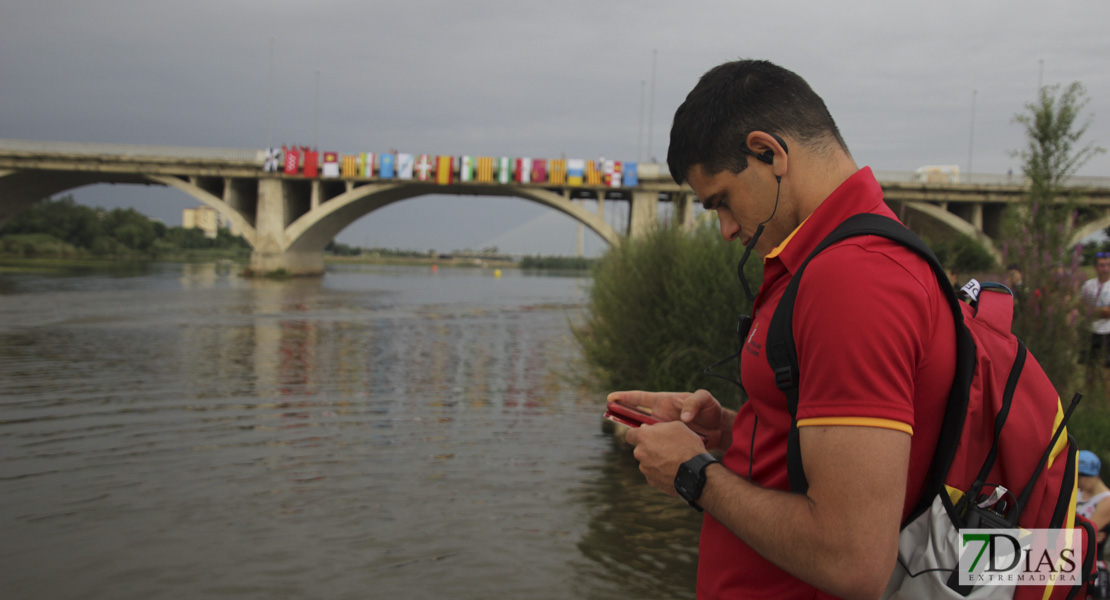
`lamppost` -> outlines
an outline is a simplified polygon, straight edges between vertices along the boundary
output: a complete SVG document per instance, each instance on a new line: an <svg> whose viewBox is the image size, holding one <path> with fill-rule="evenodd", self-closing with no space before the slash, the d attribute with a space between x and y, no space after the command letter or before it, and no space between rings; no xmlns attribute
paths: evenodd
<svg viewBox="0 0 1110 600"><path fill-rule="evenodd" d="M654 111L655 93L656 69L657 49L653 49L652 73L651 80L651 96L649 106L648 146L648 150L649 160L654 160L653 143L653 127Z"/></svg>
<svg viewBox="0 0 1110 600"><path fill-rule="evenodd" d="M639 129L637 147L637 162L642 163L643 134L644 130L644 98L646 81L641 80L641 89L639 113Z"/></svg>
<svg viewBox="0 0 1110 600"><path fill-rule="evenodd" d="M271 35L270 40L270 49L268 73L267 93L266 106L267 104L266 115L266 146L268 152L272 146L272 138L271 134L272 128L272 99L273 77L274 49L275 38Z"/></svg>
<svg viewBox="0 0 1110 600"><path fill-rule="evenodd" d="M975 115L977 89L973 91L972 98L971 121L969 145L968 168L968 181L970 184L973 170L973 151L974 137Z"/></svg>
<svg viewBox="0 0 1110 600"><path fill-rule="evenodd" d="M315 89L314 112L314 130L313 147L315 151L319 149L318 141L319 109L319 94L320 72L320 68L315 68Z"/></svg>

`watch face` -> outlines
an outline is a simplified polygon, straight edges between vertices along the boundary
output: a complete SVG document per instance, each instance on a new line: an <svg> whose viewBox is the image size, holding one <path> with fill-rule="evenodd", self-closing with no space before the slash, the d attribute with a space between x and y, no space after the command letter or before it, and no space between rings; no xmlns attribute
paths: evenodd
<svg viewBox="0 0 1110 600"><path fill-rule="evenodd" d="M676 475L674 485L679 495L700 510L695 501L700 498L705 482L705 469L708 465L718 461L711 454L701 454L681 464Z"/></svg>
<svg viewBox="0 0 1110 600"><path fill-rule="evenodd" d="M682 497L688 500L696 500L699 495L698 482L698 473L691 471L687 464L681 464L675 482L676 489Z"/></svg>

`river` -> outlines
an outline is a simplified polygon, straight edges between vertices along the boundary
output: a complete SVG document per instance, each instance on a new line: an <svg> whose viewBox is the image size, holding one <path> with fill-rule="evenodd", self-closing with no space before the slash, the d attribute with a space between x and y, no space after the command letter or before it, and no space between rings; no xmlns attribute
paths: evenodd
<svg viewBox="0 0 1110 600"><path fill-rule="evenodd" d="M569 327L584 311L590 279L506 270L499 279L490 270L346 265L331 267L323 279L244 280L228 265L157 264L106 271L0 271L0 589L5 599L103 598L312 599L605 599L693 597L698 515L680 502L647 487L627 449L600 430L603 397L576 384L579 355Z"/></svg>

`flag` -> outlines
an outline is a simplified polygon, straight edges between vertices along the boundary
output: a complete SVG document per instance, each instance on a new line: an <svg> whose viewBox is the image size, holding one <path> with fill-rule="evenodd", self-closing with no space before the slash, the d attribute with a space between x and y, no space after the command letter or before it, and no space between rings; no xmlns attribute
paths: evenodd
<svg viewBox="0 0 1110 600"><path fill-rule="evenodd" d="M374 178L374 171L375 153L362 153L360 163L362 176L366 178Z"/></svg>
<svg viewBox="0 0 1110 600"><path fill-rule="evenodd" d="M342 158L342 176L345 178L351 178L358 177L360 173L359 164L359 157L355 155L344 155Z"/></svg>
<svg viewBox="0 0 1110 600"><path fill-rule="evenodd" d="M637 162L628 162L623 164L622 174L623 184L626 187L634 187L638 186Z"/></svg>
<svg viewBox="0 0 1110 600"><path fill-rule="evenodd" d="M548 179L550 183L560 185L566 184L567 168L567 163L566 159L554 159L549 162L549 170Z"/></svg>
<svg viewBox="0 0 1110 600"><path fill-rule="evenodd" d="M607 180L609 187L622 187L622 163L619 161L606 161L606 167L608 171Z"/></svg>
<svg viewBox="0 0 1110 600"><path fill-rule="evenodd" d="M317 162L319 155L317 151L307 150L304 153L304 176L310 178L314 178L318 177L318 167Z"/></svg>
<svg viewBox="0 0 1110 600"><path fill-rule="evenodd" d="M437 157L436 166L436 183L443 185L452 184L453 168L453 160L451 156L444 156L442 155Z"/></svg>
<svg viewBox="0 0 1110 600"><path fill-rule="evenodd" d="M502 184L509 183L511 179L511 163L509 157L501 157L498 161L498 168L497 181Z"/></svg>
<svg viewBox="0 0 1110 600"><path fill-rule="evenodd" d="M404 153L397 153L397 164L398 178L410 180L413 178L414 164L414 157L412 154Z"/></svg>
<svg viewBox="0 0 1110 600"><path fill-rule="evenodd" d="M459 177L461 182L471 182L474 178L474 161L472 156L462 156L460 159Z"/></svg>
<svg viewBox="0 0 1110 600"><path fill-rule="evenodd" d="M428 181L432 165L429 154L420 154L416 165L417 177L419 181Z"/></svg>
<svg viewBox="0 0 1110 600"><path fill-rule="evenodd" d="M280 170L281 160L281 149L274 147L265 149L264 170L266 172L276 172Z"/></svg>
<svg viewBox="0 0 1110 600"><path fill-rule="evenodd" d="M478 157L477 162L477 181L482 182L492 182L493 180L494 157Z"/></svg>
<svg viewBox="0 0 1110 600"><path fill-rule="evenodd" d="M322 176L331 178L339 177L339 158L337 152L325 152L323 155L323 163Z"/></svg>
<svg viewBox="0 0 1110 600"><path fill-rule="evenodd" d="M598 165L592 160L587 160L586 162L585 177L587 185L601 185L601 173L598 169Z"/></svg>
<svg viewBox="0 0 1110 600"><path fill-rule="evenodd" d="M514 181L521 183L530 183L531 179L532 161L530 158L517 158L515 161Z"/></svg>
<svg viewBox="0 0 1110 600"><path fill-rule="evenodd" d="M583 183L583 179L586 166L586 161L579 159L566 159L567 179L567 184L573 186L581 186Z"/></svg>
<svg viewBox="0 0 1110 600"><path fill-rule="evenodd" d="M379 169L379 177L382 179L393 179L395 176L395 167L396 157L393 153L381 154L381 163Z"/></svg>
<svg viewBox="0 0 1110 600"><path fill-rule="evenodd" d="M284 156L284 174L294 175L298 173L300 154L295 148L293 149L286 149Z"/></svg>
<svg viewBox="0 0 1110 600"><path fill-rule="evenodd" d="M544 183L547 181L546 162L544 159L534 159L533 164L532 181L536 183Z"/></svg>

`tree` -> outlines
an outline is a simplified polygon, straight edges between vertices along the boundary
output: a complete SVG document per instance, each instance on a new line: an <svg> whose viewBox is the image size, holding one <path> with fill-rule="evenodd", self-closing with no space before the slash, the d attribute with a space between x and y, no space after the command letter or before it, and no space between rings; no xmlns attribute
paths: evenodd
<svg viewBox="0 0 1110 600"><path fill-rule="evenodd" d="M1078 351L1086 341L1084 321L1077 290L1085 276L1080 267L1081 249L1068 247L1075 225L1077 194L1064 188L1068 179L1091 158L1105 150L1091 144L1081 145L1081 140L1090 125L1091 118L1080 118L1088 101L1083 86L1076 81L1061 92L1059 85L1042 87L1036 101L1025 105L1025 111L1014 116L1014 122L1023 126L1027 143L1024 149L1012 153L1023 161L1022 171L1031 185L1023 200L1008 209L1004 222L1005 242L1001 249L1006 263L1018 265L1024 275L1024 286L1017 290L1014 330L1040 362L1058 390L1065 394L1076 385Z"/></svg>
<svg viewBox="0 0 1110 600"><path fill-rule="evenodd" d="M1089 143L1079 148L1080 141L1087 131L1092 121L1092 115L1080 122L1081 114L1089 102L1085 89L1080 82L1073 82L1057 97L1060 85L1041 87L1037 102L1026 104L1027 113L1015 115L1014 120L1025 128L1027 144L1025 149L1012 153L1023 160L1023 172L1031 183L1031 195L1050 200L1059 195L1064 184L1080 168L1096 155L1105 152L1105 149Z"/></svg>

